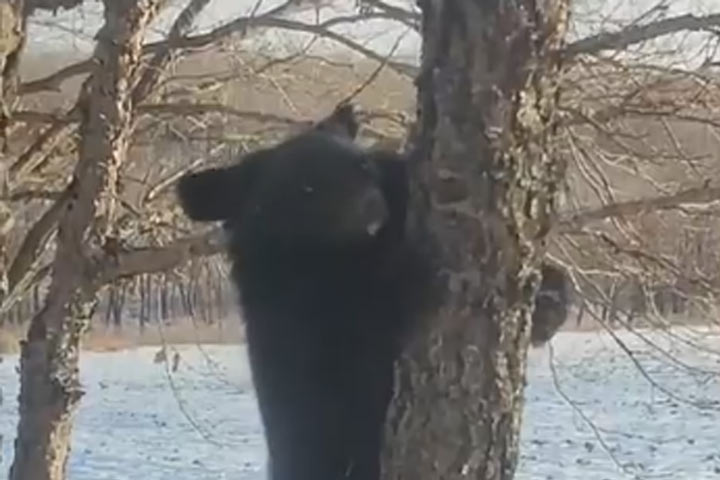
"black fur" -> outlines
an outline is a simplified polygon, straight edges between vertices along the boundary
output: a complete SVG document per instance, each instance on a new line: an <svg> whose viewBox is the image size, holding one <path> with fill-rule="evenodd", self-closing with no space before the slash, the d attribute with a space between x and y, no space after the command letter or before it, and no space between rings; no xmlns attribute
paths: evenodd
<svg viewBox="0 0 720 480"><path fill-rule="evenodd" d="M268 443L273 480L376 480L379 476L379 459L384 421L393 386L393 363L400 352L403 336L430 297L431 270L406 237L407 179L404 160L393 153L364 151L351 143L354 125L348 122L346 137L324 124L277 146L251 154L234 166L187 175L179 181L178 192L183 209L191 219L207 221L222 220L229 235L234 280L240 291L254 381Z"/></svg>
<svg viewBox="0 0 720 480"><path fill-rule="evenodd" d="M351 106L343 106L313 129L276 146L250 154L234 166L188 174L181 179L177 188L181 204L188 217L200 221L223 221L228 234L233 279L239 288L246 326L251 365L268 446L273 480L378 480L384 421L393 386L393 366L404 340L419 316L438 300L431 267L406 234L408 179L405 160L394 153L364 151L352 143L358 128ZM545 267L532 325L532 342L537 345L548 340L565 320L567 297L564 276L558 277L555 267Z"/></svg>
<svg viewBox="0 0 720 480"><path fill-rule="evenodd" d="M542 279L535 301L535 307L532 318L531 337L531 343L536 346L546 343L554 336L567 319L570 290L570 282L566 273L558 267L548 264L543 264L541 268Z"/></svg>

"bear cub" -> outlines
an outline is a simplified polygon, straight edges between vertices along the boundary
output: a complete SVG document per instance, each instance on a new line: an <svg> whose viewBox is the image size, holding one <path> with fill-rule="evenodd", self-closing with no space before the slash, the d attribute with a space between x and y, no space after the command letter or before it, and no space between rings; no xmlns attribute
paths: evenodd
<svg viewBox="0 0 720 480"><path fill-rule="evenodd" d="M379 462L386 410L392 394L394 361L400 353L404 334L430 299L432 276L430 266L404 234L408 187L404 159L395 153L363 150L352 142L358 129L351 106L342 106L330 117L313 128L275 146L249 154L235 165L188 174L180 179L177 190L183 211L195 221L222 221L228 236L233 278L238 287L245 322L250 362L266 437L273 480L376 480L379 476Z"/></svg>
<svg viewBox="0 0 720 480"><path fill-rule="evenodd" d="M187 174L178 183L177 192L184 212L195 221L222 221L228 236L233 279L238 287L245 322L250 363L266 437L272 480L377 480L380 475L380 456L386 411L393 392L394 363L413 324L439 300L431 263L406 233L408 181L405 159L396 153L362 149L353 143L359 128L351 105L345 105L310 129L275 146L248 154L235 165ZM565 320L567 313L567 278L562 270L545 265L532 325L532 343L538 345L548 341Z"/></svg>

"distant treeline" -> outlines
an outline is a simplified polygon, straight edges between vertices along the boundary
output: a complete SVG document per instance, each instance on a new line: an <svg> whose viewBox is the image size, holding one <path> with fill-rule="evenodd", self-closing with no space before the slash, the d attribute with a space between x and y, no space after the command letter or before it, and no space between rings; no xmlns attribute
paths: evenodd
<svg viewBox="0 0 720 480"><path fill-rule="evenodd" d="M194 262L180 273L145 274L129 280L122 280L106 287L101 291L93 323L119 329L136 327L142 331L147 326L161 321L166 324L172 323L174 319L189 317L209 325L221 320L236 311L236 294L230 287L225 269L221 259L205 259ZM0 328L7 326L24 326L41 307L47 281L36 286L6 313L0 316Z"/></svg>

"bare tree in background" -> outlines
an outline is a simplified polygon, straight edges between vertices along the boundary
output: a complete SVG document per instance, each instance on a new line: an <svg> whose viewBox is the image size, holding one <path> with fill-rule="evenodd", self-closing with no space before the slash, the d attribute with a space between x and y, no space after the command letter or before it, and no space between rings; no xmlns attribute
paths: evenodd
<svg viewBox="0 0 720 480"><path fill-rule="evenodd" d="M27 338L22 344L21 363L20 419L15 445L15 457L10 473L10 479L60 480L65 479L73 415L81 396L78 368L80 337L94 310L95 294L88 272L93 270L93 251L99 250L106 242L112 229L117 173L125 158L134 120L132 89L138 78L144 33L161 8L161 0L106 0L105 5L105 23L99 34L94 57L95 69L84 84L79 102L80 130L78 161L59 220L56 252L50 289L41 312L33 318ZM94 224L97 215L101 218L100 224Z"/></svg>
<svg viewBox="0 0 720 480"><path fill-rule="evenodd" d="M668 52L634 54L635 48L675 33L711 31L720 24L719 15L671 17L657 9L614 30L574 40L559 53L565 12L560 0L544 3L539 12L529 0L510 7L500 2L423 2L423 14L378 0L362 0L358 14L306 22L284 15L305 4L295 1L229 21L201 34L188 34L194 11L210 1L190 2L166 39L138 47L150 18L129 14L124 28L102 28L97 54L104 54L105 69L88 58L32 80L19 81L15 60L23 53L25 16L36 9L73 8L78 0L0 0L3 68L0 240L0 268L0 316L27 300L50 273L55 283L23 349L23 393L44 391L46 401L23 412L14 479L39 458L61 475L67 452L72 409L81 395L76 375L79 332L87 326L99 287L106 284L149 285L146 273L161 272L198 284L195 271L182 268L188 259L218 252L214 233L195 234L173 217L172 183L186 170L252 149L321 114L311 108L338 92L321 89L326 79L313 77L315 100L300 100L287 92L301 60L351 70L351 61L313 57L309 47L317 38L331 41L375 62L382 71L405 81L403 94L412 95L410 80L418 76L420 113L417 136L416 204L426 212L439 245L450 293L435 329L411 350L401 369L401 387L390 421L387 472L391 478L455 477L462 474L508 479L514 469L522 396L528 308L538 257L546 253L570 270L587 311L609 329L610 317L633 330L639 319L661 328L669 326L664 303L686 318L692 305L702 321L711 321L720 284L717 217L717 118L716 36L709 35L703 68L661 67L654 61ZM378 53L336 30L338 26L383 19L422 34L425 41L422 69ZM307 33L308 43L286 57L243 56L242 45L253 33L269 30ZM222 48L240 69L207 75L197 69L164 75L182 57L210 57ZM28 100L63 87L87 75L80 101L57 108ZM407 117L388 110L384 96L372 114L386 123L365 128L364 134L380 139L391 129L402 136ZM282 109L262 104L246 89L260 78L273 86L264 101L282 103ZM554 225L552 193L563 182L566 200ZM354 95L379 78L375 73L342 91ZM134 84L132 92L119 89L117 74ZM90 119L107 113L112 129ZM39 441L60 432L58 446ZM123 31L110 50L101 43ZM163 164L166 149L179 158ZM558 101L553 95L559 81L564 94ZM124 2L110 2L117 17ZM109 89L117 99L92 94ZM83 174L96 180L78 183ZM548 247L541 245L549 228Z"/></svg>
<svg viewBox="0 0 720 480"><path fill-rule="evenodd" d="M149 94L167 60L167 52L161 49L147 66L141 63L144 35L164 4L161 0L107 0L104 5L105 22L99 33L93 60L94 67L82 88L76 107L80 125L77 163L69 186L58 201L57 243L50 287L43 309L32 319L27 339L22 342L21 365L20 418L15 446L15 457L10 473L10 479L65 479L73 414L82 395L78 375L80 338L95 309L97 288L105 282L103 262L117 267L116 204L119 171L126 159L129 143L135 124L135 104ZM207 1L195 1L190 5L170 35L181 35Z"/></svg>

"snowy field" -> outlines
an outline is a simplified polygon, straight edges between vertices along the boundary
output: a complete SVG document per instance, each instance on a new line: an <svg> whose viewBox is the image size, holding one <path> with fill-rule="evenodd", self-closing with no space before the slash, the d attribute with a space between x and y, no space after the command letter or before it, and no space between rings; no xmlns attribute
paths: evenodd
<svg viewBox="0 0 720 480"><path fill-rule="evenodd" d="M620 342L632 353L632 358L608 335L595 333L561 333L553 342L553 352L545 348L531 352L522 455L518 480L609 480L629 478L720 479L720 337L686 331L673 331L674 338L659 334L649 337L654 346L628 333L618 334ZM165 364L152 363L157 347L106 353L84 353L82 369L86 394L78 415L70 471L71 480L167 480L264 479L265 450L244 351L240 346L185 346L178 349L182 359L178 373L170 374ZM5 399L0 409L0 433L3 437L1 471L9 469L16 418L17 356L5 356L0 366L0 381Z"/></svg>

